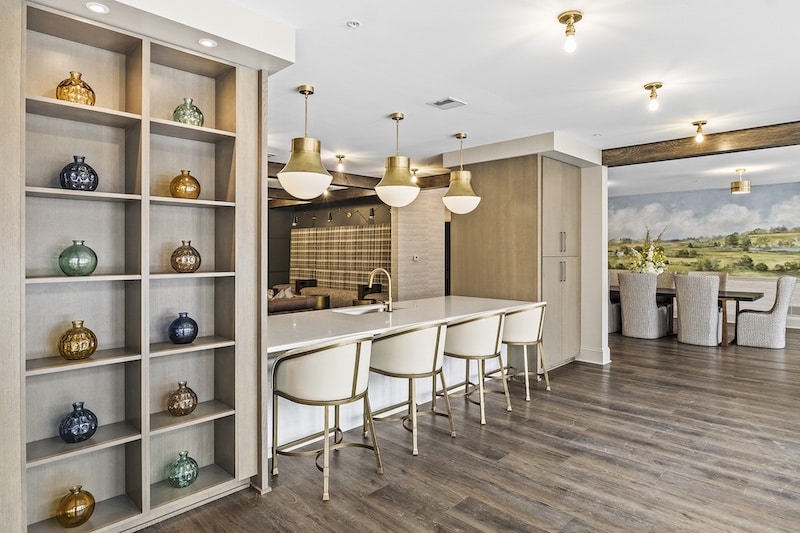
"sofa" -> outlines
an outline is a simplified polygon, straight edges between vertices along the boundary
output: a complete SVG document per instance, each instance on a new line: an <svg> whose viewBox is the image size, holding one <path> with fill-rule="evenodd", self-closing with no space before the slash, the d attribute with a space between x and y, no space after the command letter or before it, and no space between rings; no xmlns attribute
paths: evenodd
<svg viewBox="0 0 800 533"><path fill-rule="evenodd" d="M273 287L273 291L280 291L291 289L296 298L301 297L309 297L314 303L309 308L313 309L316 302L316 296L328 296L330 300L330 308L353 306L355 301L372 300L379 301L388 301L388 294L383 292L382 284L374 284L371 289L365 284L358 284L356 290L318 286L316 279L297 279L294 284L278 284ZM309 310L306 308L300 309L298 304L298 310ZM286 306L290 304L277 304Z"/></svg>

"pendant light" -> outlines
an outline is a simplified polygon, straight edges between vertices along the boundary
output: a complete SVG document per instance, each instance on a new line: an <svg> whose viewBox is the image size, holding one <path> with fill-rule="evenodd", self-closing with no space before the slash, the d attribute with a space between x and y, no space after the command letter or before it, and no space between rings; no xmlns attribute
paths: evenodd
<svg viewBox="0 0 800 533"><path fill-rule="evenodd" d="M324 167L321 160L321 145L320 140L308 137L308 96L314 93L314 87L310 85L302 85L297 88L298 92L305 96L305 130L304 137L292 139L289 161L283 169L276 174L281 185L288 193L297 198L306 200L315 198L326 191L332 180L332 176Z"/></svg>
<svg viewBox="0 0 800 533"><path fill-rule="evenodd" d="M663 87L663 82L649 82L642 87L649 92L649 108L652 112L658 110L659 106L658 95L657 90Z"/></svg>
<svg viewBox="0 0 800 533"><path fill-rule="evenodd" d="M749 194L751 191L751 186L750 181L742 179L743 175L746 170L745 168L740 168L735 170L739 177L739 179L731 182L730 188L732 194Z"/></svg>
<svg viewBox="0 0 800 533"><path fill-rule="evenodd" d="M565 30L566 39L564 45L565 52L571 53L575 51L577 44L575 37L575 28L574 24L582 20L582 12L577 10L569 10L558 15L558 21L562 24L566 24L566 32Z"/></svg>
<svg viewBox="0 0 800 533"><path fill-rule="evenodd" d="M694 138L697 143L703 142L705 137L704 135L703 126L707 124L708 122L704 120L700 120L692 122L692 126L696 126L696 133Z"/></svg>
<svg viewBox="0 0 800 533"><path fill-rule="evenodd" d="M460 140L460 147L459 151L460 159L458 171L451 171L450 176L450 184L447 192L442 200L448 210L456 214L465 214L470 212L476 208L480 202L481 198L476 194L471 185L471 171L463 171L463 140L467 137L467 133L458 133L453 136Z"/></svg>
<svg viewBox="0 0 800 533"><path fill-rule="evenodd" d="M396 122L396 155L387 157L385 174L375 188L376 194L386 204L393 207L403 207L409 204L418 196L420 189L418 185L413 182L410 172L410 158L399 154L399 121L405 117L402 113L393 113L389 117Z"/></svg>

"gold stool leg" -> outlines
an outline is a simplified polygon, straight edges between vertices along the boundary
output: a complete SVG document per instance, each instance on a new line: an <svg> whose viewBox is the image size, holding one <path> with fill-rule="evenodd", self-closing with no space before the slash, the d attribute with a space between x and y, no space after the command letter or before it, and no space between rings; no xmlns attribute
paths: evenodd
<svg viewBox="0 0 800 533"><path fill-rule="evenodd" d="M272 476L278 476L278 470L277 461L278 453L277 451L278 447L277 435L278 431L278 396L273 393L273 398L272 443Z"/></svg>
<svg viewBox="0 0 800 533"><path fill-rule="evenodd" d="M480 407L480 424L485 426L486 422L485 418L484 399L484 373L485 375L484 361L480 360L478 363L478 379Z"/></svg>
<svg viewBox="0 0 800 533"><path fill-rule="evenodd" d="M323 491L322 500L327 502L330 498L329 493L329 450L330 446L329 437L329 406L325 405L324 408L324 419L323 442Z"/></svg>
<svg viewBox="0 0 800 533"><path fill-rule="evenodd" d="M551 390L550 385L549 378L544 355L543 346L540 341L537 345L537 350L543 369L546 385L546 390L549 391Z"/></svg>
<svg viewBox="0 0 800 533"><path fill-rule="evenodd" d="M439 370L439 374L442 385L443 390L443 394L446 406L447 414L449 420L451 433L451 437L456 437L456 432L450 404L449 396L447 392L447 388L443 374L443 370ZM435 375L434 379L433 398L435 399L436 395L435 384Z"/></svg>
<svg viewBox="0 0 800 533"><path fill-rule="evenodd" d="M507 411L512 411L510 396L508 386L507 380L507 376L503 364L501 356L500 357L499 353L497 357L500 364L500 368L501 378L503 386L506 399L507 407Z"/></svg>
<svg viewBox="0 0 800 533"><path fill-rule="evenodd" d="M436 402L437 393L436 386L436 377L434 374L432 377L432 393L431 410L435 412Z"/></svg>
<svg viewBox="0 0 800 533"><path fill-rule="evenodd" d="M383 474L382 462L381 458L373 421L371 408L369 402L368 395L365 395L363 400L364 402L364 407L367 414L367 419L373 447L377 465L377 473Z"/></svg>
<svg viewBox="0 0 800 533"><path fill-rule="evenodd" d="M526 401L530 401L530 396L529 373L529 367L527 345L523 345L524 367L524 376L526 392Z"/></svg>
<svg viewBox="0 0 800 533"><path fill-rule="evenodd" d="M417 411L416 396L415 383L412 377L409 381L409 407L412 423L412 456L418 456L417 428Z"/></svg>

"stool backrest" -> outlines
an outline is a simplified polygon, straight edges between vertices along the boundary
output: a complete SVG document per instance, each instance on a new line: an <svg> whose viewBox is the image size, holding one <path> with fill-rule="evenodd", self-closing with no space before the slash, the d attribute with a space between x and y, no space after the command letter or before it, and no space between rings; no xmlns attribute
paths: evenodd
<svg viewBox="0 0 800 533"><path fill-rule="evenodd" d="M445 343L445 352L451 354L481 356L490 356L499 353L504 321L504 312L492 312L449 323Z"/></svg>
<svg viewBox="0 0 800 533"><path fill-rule="evenodd" d="M355 398L361 395L367 390L371 355L371 337L350 337L332 342L288 351L283 357L276 362L273 375L273 383L275 392L299 401L316 402L330 402Z"/></svg>
<svg viewBox="0 0 800 533"><path fill-rule="evenodd" d="M411 375L416 374L428 375L436 372L442 368L447 326L446 322L442 321L419 326L409 327L379 335L373 339L372 350L372 364L373 368L390 373Z"/></svg>
<svg viewBox="0 0 800 533"><path fill-rule="evenodd" d="M539 302L530 306L506 312L504 320L502 341L506 343L519 344L534 344L540 341L542 336L546 306L546 302Z"/></svg>

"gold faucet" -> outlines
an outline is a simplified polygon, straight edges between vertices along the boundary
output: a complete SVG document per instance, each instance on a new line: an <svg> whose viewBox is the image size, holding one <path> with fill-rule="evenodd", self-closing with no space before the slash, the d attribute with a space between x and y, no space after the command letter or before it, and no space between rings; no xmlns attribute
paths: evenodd
<svg viewBox="0 0 800 533"><path fill-rule="evenodd" d="M373 284L373 280L376 273L380 272L384 273L388 280L388 302L385 302L385 307L387 312L392 312L392 281L389 272L382 268L376 268L370 272L370 275L368 284L368 288L372 288Z"/></svg>

